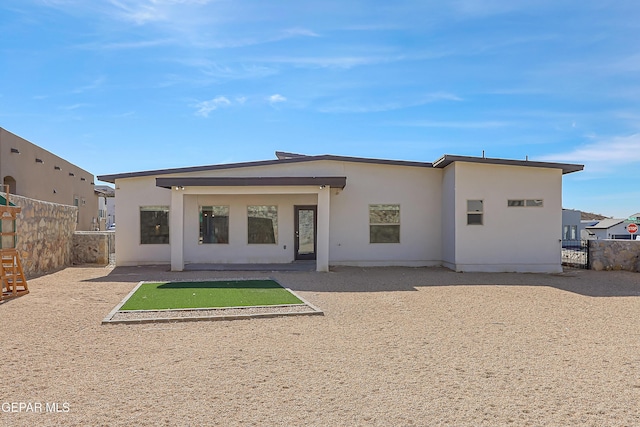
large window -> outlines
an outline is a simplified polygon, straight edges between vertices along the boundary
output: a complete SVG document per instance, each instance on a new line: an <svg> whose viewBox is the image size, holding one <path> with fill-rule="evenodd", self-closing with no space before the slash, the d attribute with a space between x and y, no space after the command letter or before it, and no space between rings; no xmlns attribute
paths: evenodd
<svg viewBox="0 0 640 427"><path fill-rule="evenodd" d="M369 206L369 219L370 243L400 243L400 205L396 204L375 204Z"/></svg>
<svg viewBox="0 0 640 427"><path fill-rule="evenodd" d="M169 244L169 208L165 206L146 206L144 207L140 207L140 244Z"/></svg>
<svg viewBox="0 0 640 427"><path fill-rule="evenodd" d="M199 244L214 244L216 243L225 244L229 243L229 206L203 206L200 208L199 219Z"/></svg>
<svg viewBox="0 0 640 427"><path fill-rule="evenodd" d="M248 244L276 244L278 235L278 217L277 206L273 205L256 205L256 206L247 206L248 222Z"/></svg>
<svg viewBox="0 0 640 427"><path fill-rule="evenodd" d="M467 200L467 225L483 225L483 200Z"/></svg>

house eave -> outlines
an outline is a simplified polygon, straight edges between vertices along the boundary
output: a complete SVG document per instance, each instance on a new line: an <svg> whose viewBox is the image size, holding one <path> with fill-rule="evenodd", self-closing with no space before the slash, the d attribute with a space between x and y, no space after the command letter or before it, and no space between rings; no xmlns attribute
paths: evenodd
<svg viewBox="0 0 640 427"><path fill-rule="evenodd" d="M314 177L302 177L176 177L156 178L156 186L169 189L173 187L219 187L242 186L325 186L342 189L346 186L346 176Z"/></svg>
<svg viewBox="0 0 640 427"><path fill-rule="evenodd" d="M584 165L578 164L533 161L525 160L502 159L498 158L474 157L468 156L448 155L449 154L443 156L432 164L434 168L444 168L455 162L477 163L481 164L502 165L544 168L561 169L563 174L567 174L584 170Z"/></svg>

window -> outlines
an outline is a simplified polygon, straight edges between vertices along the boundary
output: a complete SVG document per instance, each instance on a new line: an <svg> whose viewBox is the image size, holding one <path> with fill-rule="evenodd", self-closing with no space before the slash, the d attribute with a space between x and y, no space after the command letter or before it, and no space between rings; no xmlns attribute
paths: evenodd
<svg viewBox="0 0 640 427"><path fill-rule="evenodd" d="M518 199L514 200L508 200L507 202L507 206L510 207L543 207L543 200L541 199Z"/></svg>
<svg viewBox="0 0 640 427"><path fill-rule="evenodd" d="M370 243L400 243L400 205L396 204L375 204L369 206L369 217Z"/></svg>
<svg viewBox="0 0 640 427"><path fill-rule="evenodd" d="M203 206L200 208L199 221L200 230L199 239L199 244L213 244L218 243L225 244L229 243L229 206Z"/></svg>
<svg viewBox="0 0 640 427"><path fill-rule="evenodd" d="M140 207L140 244L169 244L169 208L164 206L147 206L145 207Z"/></svg>
<svg viewBox="0 0 640 427"><path fill-rule="evenodd" d="M483 200L467 200L467 225L483 225Z"/></svg>
<svg viewBox="0 0 640 427"><path fill-rule="evenodd" d="M577 225L565 225L563 228L563 240L577 240Z"/></svg>
<svg viewBox="0 0 640 427"><path fill-rule="evenodd" d="M260 206L247 206L248 222L248 244L276 244L277 242L278 227L277 220L277 206L271 205L264 205Z"/></svg>

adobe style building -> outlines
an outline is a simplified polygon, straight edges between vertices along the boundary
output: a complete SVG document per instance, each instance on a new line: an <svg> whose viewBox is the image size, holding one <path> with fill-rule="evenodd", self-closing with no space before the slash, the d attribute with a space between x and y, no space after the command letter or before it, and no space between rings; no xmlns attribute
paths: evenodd
<svg viewBox="0 0 640 427"><path fill-rule="evenodd" d="M9 186L10 193L34 199L78 207L78 219L77 230L87 231L95 228L96 217L98 210L98 201L94 191L94 176L90 173L42 148L0 127L0 177L2 184Z"/></svg>
<svg viewBox="0 0 640 427"><path fill-rule="evenodd" d="M97 179L115 184L117 222L116 265L170 264L173 271L181 271L190 264L216 263L286 263L306 259L315 260L317 271L327 271L331 265L374 266L444 266L457 271L561 272L562 175L582 170L582 165L470 157L446 155L432 163L321 155L310 156L277 152L277 160L272 160L104 175Z"/></svg>

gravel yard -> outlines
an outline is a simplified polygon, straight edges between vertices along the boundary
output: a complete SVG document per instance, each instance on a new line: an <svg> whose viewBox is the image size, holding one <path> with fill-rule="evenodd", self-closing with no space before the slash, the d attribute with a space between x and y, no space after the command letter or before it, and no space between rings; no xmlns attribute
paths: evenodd
<svg viewBox="0 0 640 427"><path fill-rule="evenodd" d="M244 320L102 325L101 321L139 281L253 277L256 273L206 271L171 273L164 267L97 268L75 267L29 281L30 294L0 305L2 371L0 375L0 425L145 426L283 426L527 425L640 425L640 273L570 270L560 275L455 273L441 268L335 268L331 273L297 272L266 273L323 311L325 316L298 316Z"/></svg>

